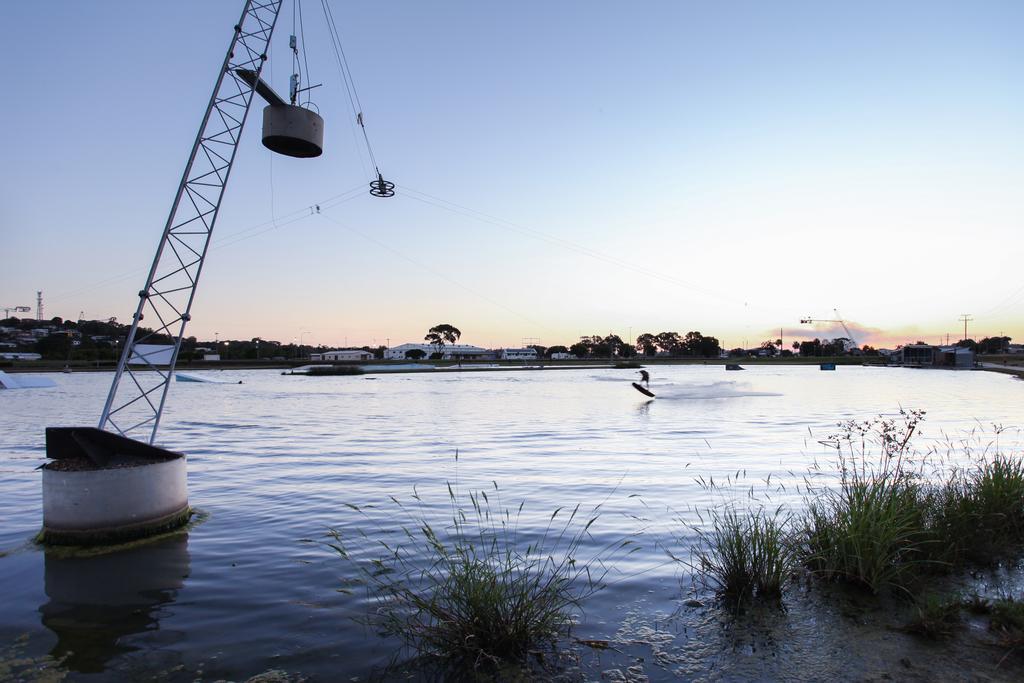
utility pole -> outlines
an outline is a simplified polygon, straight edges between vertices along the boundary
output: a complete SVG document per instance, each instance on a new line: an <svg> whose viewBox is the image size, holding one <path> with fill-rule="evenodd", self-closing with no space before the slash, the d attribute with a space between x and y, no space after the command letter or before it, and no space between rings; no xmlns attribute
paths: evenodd
<svg viewBox="0 0 1024 683"><path fill-rule="evenodd" d="M37 321L43 321L43 302L42 291L37 291L37 300L36 317Z"/></svg>
<svg viewBox="0 0 1024 683"><path fill-rule="evenodd" d="M963 339L966 340L968 339L968 322L973 321L973 319L968 312L968 314L962 314L959 319L964 323L964 335Z"/></svg>

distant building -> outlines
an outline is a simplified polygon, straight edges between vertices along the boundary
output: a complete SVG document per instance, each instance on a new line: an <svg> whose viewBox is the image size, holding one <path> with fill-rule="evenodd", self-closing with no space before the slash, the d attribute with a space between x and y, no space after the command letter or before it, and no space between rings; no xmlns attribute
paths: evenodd
<svg viewBox="0 0 1024 683"><path fill-rule="evenodd" d="M0 359L7 360L41 360L41 355L37 353L19 352L5 352L0 354Z"/></svg>
<svg viewBox="0 0 1024 683"><path fill-rule="evenodd" d="M480 347L462 344L449 344L440 348L444 360L479 360L487 358L490 352ZM439 351L438 346L427 344L407 343L384 350L384 358L388 360L406 360L408 351L422 351L427 359L433 354Z"/></svg>
<svg viewBox="0 0 1024 683"><path fill-rule="evenodd" d="M318 353L314 353L310 355L310 361L359 361L374 360L374 353L359 349L342 349Z"/></svg>
<svg viewBox="0 0 1024 683"><path fill-rule="evenodd" d="M916 365L929 366L935 364L938 347L932 345L922 344L912 344L904 346L893 355L893 361L907 365Z"/></svg>
<svg viewBox="0 0 1024 683"><path fill-rule="evenodd" d="M1007 353L1014 354L1019 354L1024 353L1024 344L1009 344L1007 348Z"/></svg>
<svg viewBox="0 0 1024 683"><path fill-rule="evenodd" d="M975 351L969 348L965 348L956 346L943 346L939 347L942 360L941 365L946 367L965 368L973 368L975 365Z"/></svg>
<svg viewBox="0 0 1024 683"><path fill-rule="evenodd" d="M501 352L501 360L535 360L538 358L536 349L530 348L514 348L510 349L503 349Z"/></svg>
<svg viewBox="0 0 1024 683"><path fill-rule="evenodd" d="M550 358L553 360L569 360L576 359L576 356L574 354L565 352L556 352L551 354Z"/></svg>
<svg viewBox="0 0 1024 683"><path fill-rule="evenodd" d="M219 353L203 353L203 361L220 361L221 358Z"/></svg>
<svg viewBox="0 0 1024 683"><path fill-rule="evenodd" d="M904 365L926 367L973 368L975 364L975 353L972 349L955 346L936 346L925 344L909 344L894 352L890 356L890 362Z"/></svg>

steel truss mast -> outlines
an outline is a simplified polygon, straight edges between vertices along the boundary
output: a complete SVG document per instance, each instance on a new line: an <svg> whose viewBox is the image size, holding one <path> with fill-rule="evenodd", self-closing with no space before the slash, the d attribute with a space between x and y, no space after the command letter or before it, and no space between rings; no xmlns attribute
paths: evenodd
<svg viewBox="0 0 1024 683"><path fill-rule="evenodd" d="M254 87L239 76L238 70L261 73L283 0L248 0L232 37L170 211L157 251L143 289L139 293L138 306L98 426L125 436L147 432L149 444L154 441L194 298L223 195L254 94Z"/></svg>

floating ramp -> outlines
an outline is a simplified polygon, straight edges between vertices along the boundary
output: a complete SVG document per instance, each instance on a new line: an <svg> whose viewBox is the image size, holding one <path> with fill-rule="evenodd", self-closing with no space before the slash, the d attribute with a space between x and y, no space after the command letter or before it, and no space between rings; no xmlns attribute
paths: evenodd
<svg viewBox="0 0 1024 683"><path fill-rule="evenodd" d="M189 374L189 373L176 372L175 377L177 382L213 383L216 384L235 384L239 382L217 379L202 375Z"/></svg>
<svg viewBox="0 0 1024 683"><path fill-rule="evenodd" d="M44 377L17 375L11 375L0 370L0 389L48 388L57 386L56 382L48 377Z"/></svg>

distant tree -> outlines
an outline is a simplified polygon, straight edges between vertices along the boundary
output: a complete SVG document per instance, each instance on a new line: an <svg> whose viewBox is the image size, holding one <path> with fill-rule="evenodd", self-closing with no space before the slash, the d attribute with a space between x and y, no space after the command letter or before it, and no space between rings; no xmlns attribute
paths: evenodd
<svg viewBox="0 0 1024 683"><path fill-rule="evenodd" d="M70 355L72 343L71 335L60 333L58 334L51 334L38 340L35 347L36 352L40 354L44 359L51 359L64 360Z"/></svg>
<svg viewBox="0 0 1024 683"><path fill-rule="evenodd" d="M682 343L682 339L678 333L674 332L661 332L656 336L658 349L671 355L679 354Z"/></svg>
<svg viewBox="0 0 1024 683"><path fill-rule="evenodd" d="M444 357L444 353L439 351L430 354L429 359L432 360L442 360Z"/></svg>
<svg viewBox="0 0 1024 683"><path fill-rule="evenodd" d="M821 340L820 345L821 354L827 356L837 356L846 354L849 347L849 339L841 337L830 340Z"/></svg>
<svg viewBox="0 0 1024 683"><path fill-rule="evenodd" d="M800 349L801 343L798 341L794 341L791 346L794 351L799 351Z"/></svg>
<svg viewBox="0 0 1024 683"><path fill-rule="evenodd" d="M568 353L570 352L568 348L564 346L560 345L555 345L547 348L544 355L549 358L556 353Z"/></svg>
<svg viewBox="0 0 1024 683"><path fill-rule="evenodd" d="M968 348L973 351L977 351L978 347L978 343L972 339L965 339L957 342L955 346L962 348Z"/></svg>
<svg viewBox="0 0 1024 683"><path fill-rule="evenodd" d="M657 352L657 345L658 341L655 335L649 333L645 333L637 336L635 349L647 356L655 356Z"/></svg>
<svg viewBox="0 0 1024 683"><path fill-rule="evenodd" d="M620 355L620 350L625 344L621 338L617 335L611 334L601 340L601 346L605 351L605 355L611 356Z"/></svg>
<svg viewBox="0 0 1024 683"><path fill-rule="evenodd" d="M681 343L681 347L688 355L708 358L718 356L721 350L717 338L702 335L699 331L691 331L686 334Z"/></svg>
<svg viewBox="0 0 1024 683"><path fill-rule="evenodd" d="M822 355L822 341L816 338L812 341L803 341L799 343L799 352L801 356L810 357Z"/></svg>
<svg viewBox="0 0 1024 683"><path fill-rule="evenodd" d="M1005 336L997 336L999 337L983 338L978 344L978 352L987 354L1000 353L1007 353L1011 337Z"/></svg>
<svg viewBox="0 0 1024 683"><path fill-rule="evenodd" d="M729 357L733 358L737 358L746 356L747 354L746 350L740 347L736 347L728 351Z"/></svg>
<svg viewBox="0 0 1024 683"><path fill-rule="evenodd" d="M410 349L405 352L405 358L413 360L418 360L422 359L427 356L426 352L420 349Z"/></svg>
<svg viewBox="0 0 1024 683"><path fill-rule="evenodd" d="M438 352L443 354L443 347L447 344L454 344L461 336L461 331L457 328L449 324L440 324L430 328L424 338L424 340L436 347Z"/></svg>
<svg viewBox="0 0 1024 683"><path fill-rule="evenodd" d="M590 352L590 347L585 343L581 341L576 343L569 347L569 352L576 356L578 358L584 358L588 356Z"/></svg>
<svg viewBox="0 0 1024 683"><path fill-rule="evenodd" d="M544 357L548 348L541 345L534 344L527 347L535 350L537 354L538 358Z"/></svg>
<svg viewBox="0 0 1024 683"><path fill-rule="evenodd" d="M861 349L864 355L869 356L877 356L880 354L876 348L869 345L864 345Z"/></svg>
<svg viewBox="0 0 1024 683"><path fill-rule="evenodd" d="M611 351L610 346L604 342L603 338L598 337L596 342L591 343L589 350L589 355L596 358L609 358Z"/></svg>
<svg viewBox="0 0 1024 683"><path fill-rule="evenodd" d="M760 345L760 350L765 351L768 356L772 356L776 355L777 351L775 342L771 340L765 340Z"/></svg>
<svg viewBox="0 0 1024 683"><path fill-rule="evenodd" d="M788 349L784 349L780 351L780 357L792 357L794 354L792 350Z"/></svg>

